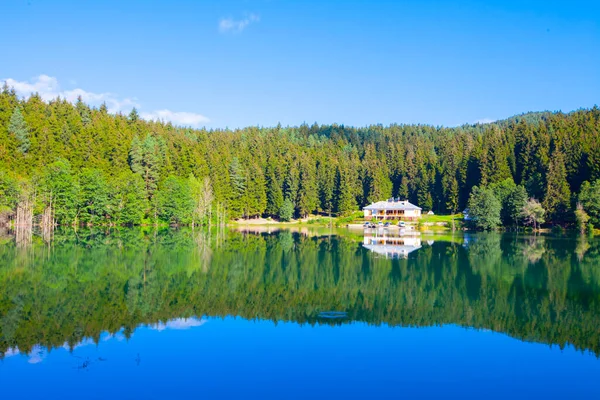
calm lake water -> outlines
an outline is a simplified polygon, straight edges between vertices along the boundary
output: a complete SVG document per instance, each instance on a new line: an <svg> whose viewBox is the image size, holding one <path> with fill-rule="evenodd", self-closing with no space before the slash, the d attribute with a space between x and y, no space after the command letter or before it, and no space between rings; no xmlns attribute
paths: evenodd
<svg viewBox="0 0 600 400"><path fill-rule="evenodd" d="M391 233L338 230L195 232L189 229L156 231L127 229L109 232L84 230L56 232L51 240L0 234L0 384L3 398L58 398L62 399L131 398L463 398L600 398L600 241L590 238L485 234L394 237Z"/></svg>

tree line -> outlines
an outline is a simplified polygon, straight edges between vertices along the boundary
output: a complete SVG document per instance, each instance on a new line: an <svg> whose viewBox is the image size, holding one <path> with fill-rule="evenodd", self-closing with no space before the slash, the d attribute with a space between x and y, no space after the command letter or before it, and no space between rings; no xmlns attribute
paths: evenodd
<svg viewBox="0 0 600 400"><path fill-rule="evenodd" d="M141 119L135 109L127 115L108 113L105 105L93 109L79 99L74 105L60 98L45 103L37 94L20 100L14 90L4 85L0 93L0 219L14 221L34 221L47 224L137 224L150 223L197 224L241 218L272 217L285 220L317 213L345 215L372 202L392 197L401 197L437 213L455 213L466 208L471 197L497 184L519 188L518 198L533 199L543 205L545 222L565 225L575 223L577 204L595 224L599 223L600 207L594 195L600 188L600 111L597 107L566 113L529 113L494 123L467 125L452 128L423 125L373 125L361 128L333 125L304 124L296 127L249 127L241 129L190 129ZM500 208L500 216L492 221L493 225L532 223L530 216L515 216L501 205L507 201L503 193L494 192L493 207Z"/></svg>

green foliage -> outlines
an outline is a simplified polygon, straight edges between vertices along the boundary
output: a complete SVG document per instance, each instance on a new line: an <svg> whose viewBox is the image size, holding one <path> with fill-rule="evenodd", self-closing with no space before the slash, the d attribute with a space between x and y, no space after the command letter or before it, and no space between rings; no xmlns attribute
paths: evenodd
<svg viewBox="0 0 600 400"><path fill-rule="evenodd" d="M288 232L266 235L231 232L211 236L202 230L180 229L114 229L110 231L84 228L76 231L58 229L52 247L36 236L27 249L19 248L13 239L0 247L0 360L11 347L26 355L36 344L50 349L66 346L73 348L86 338L100 339L102 333L133 332L137 327L177 318L199 315L210 317L234 316L249 320L286 321L304 325L360 322L380 326L427 326L453 325L494 330L521 340L600 353L600 241L584 237L574 240L547 240L542 236L484 234L470 235L469 245L462 245L462 237L454 235L455 243L436 236L433 245L424 245L406 259L386 259L369 252L358 240L344 235L320 235L310 230L309 237ZM348 312L348 318L340 321L318 319L319 311L340 309Z"/></svg>
<svg viewBox="0 0 600 400"><path fill-rule="evenodd" d="M343 166L337 170L336 179L336 183L334 191L334 209L340 216L356 210L358 206L356 200L356 194L357 194L355 185L356 179L355 180L356 171L352 170L347 166Z"/></svg>
<svg viewBox="0 0 600 400"><path fill-rule="evenodd" d="M551 221L555 222L563 220L567 217L570 209L570 201L571 193L567 179L567 175L563 152L557 151L552 157L549 168L547 179L546 195L543 204Z"/></svg>
<svg viewBox="0 0 600 400"><path fill-rule="evenodd" d="M581 204L582 203L578 203L577 206L575 213L576 220L578 228L582 234L586 231L590 218L588 214L586 213Z"/></svg>
<svg viewBox="0 0 600 400"><path fill-rule="evenodd" d="M11 212L16 206L18 202L20 192L17 180L8 173L4 171L0 170L0 214L4 212Z"/></svg>
<svg viewBox="0 0 600 400"><path fill-rule="evenodd" d="M497 199L502 203L504 203L509 195L515 190L516 186L515 181L511 178L506 178L506 179L489 184L488 186L493 192Z"/></svg>
<svg viewBox="0 0 600 400"><path fill-rule="evenodd" d="M302 160L300 164L299 186L297 202L296 201L298 216L305 217L313 211L316 210L319 202L318 195L316 168L309 160Z"/></svg>
<svg viewBox="0 0 600 400"><path fill-rule="evenodd" d="M19 106L16 106L11 116L8 127L8 132L14 135L19 143L18 149L22 153L27 153L30 147L29 132L20 108Z"/></svg>
<svg viewBox="0 0 600 400"><path fill-rule="evenodd" d="M501 221L504 226L513 226L518 225L522 216L522 210L528 199L528 195L526 189L520 185L516 185L512 178L508 178L501 181L490 184L489 187L493 192L495 196L500 202L502 206L501 215Z"/></svg>
<svg viewBox="0 0 600 400"><path fill-rule="evenodd" d="M532 198L524 206L522 211L522 215L526 223L533 226L534 230L538 228L539 225L545 223L546 219L546 211L540 203L536 200Z"/></svg>
<svg viewBox="0 0 600 400"><path fill-rule="evenodd" d="M79 193L79 220L84 223L97 224L105 223L105 218L109 211L109 186L100 170L96 169L92 169L84 168L80 174L79 183L80 188Z"/></svg>
<svg viewBox="0 0 600 400"><path fill-rule="evenodd" d="M213 189L209 177L205 177L199 181L192 173L188 178L188 184L193 206L192 215L192 223L195 225L203 225L209 223L210 221L211 206L214 199Z"/></svg>
<svg viewBox="0 0 600 400"><path fill-rule="evenodd" d="M459 188L457 179L455 177L451 177L444 181L444 192L446 199L446 209L453 213L457 212L459 205Z"/></svg>
<svg viewBox="0 0 600 400"><path fill-rule="evenodd" d="M160 174L159 175L163 160L163 156L157 140L152 136L148 134L142 143L137 136L134 137L129 154L131 170L143 178L145 185L145 191L150 198L153 194L157 187Z"/></svg>
<svg viewBox="0 0 600 400"><path fill-rule="evenodd" d="M319 191L319 197L320 205L319 210L329 213L333 211L334 192L335 184L336 172L333 166L324 161L320 161L317 167L317 175Z"/></svg>
<svg viewBox="0 0 600 400"><path fill-rule="evenodd" d="M253 217L263 215L267 205L266 184L264 175L261 169L258 166L254 165L248 169L244 194L244 206L243 208L245 217Z"/></svg>
<svg viewBox="0 0 600 400"><path fill-rule="evenodd" d="M500 215L502 207L501 202L496 197L491 189L487 188L481 188L474 186L468 204L469 214L477 228L486 230L490 230L498 227L501 223Z"/></svg>
<svg viewBox="0 0 600 400"><path fill-rule="evenodd" d="M597 180L591 183L587 181L583 183L578 199L582 206L585 211L589 214L591 221L594 225L600 225L600 180Z"/></svg>
<svg viewBox="0 0 600 400"><path fill-rule="evenodd" d="M290 199L286 199L283 203L281 208L279 212L279 217L280 221L284 222L288 222L289 221L293 218L294 210L294 206Z"/></svg>
<svg viewBox="0 0 600 400"><path fill-rule="evenodd" d="M113 224L124 225L140 225L148 209L148 201L145 194L145 182L141 176L126 170L114 179L111 186L110 216Z"/></svg>
<svg viewBox="0 0 600 400"><path fill-rule="evenodd" d="M503 134L497 126L493 126L492 129L486 131L483 136L484 145L480 163L481 179L482 184L490 184L512 178L508 162L508 155L509 153L507 145L504 141Z"/></svg>
<svg viewBox="0 0 600 400"><path fill-rule="evenodd" d="M66 159L59 159L45 168L41 179L42 197L45 206L52 210L54 221L58 224L73 224L77 222L77 218L79 201L79 183L71 168L71 164Z"/></svg>
<svg viewBox="0 0 600 400"><path fill-rule="evenodd" d="M186 224L191 223L194 207L194 202L188 181L174 176L169 176L161 185L157 193L158 209L158 215L161 220L171 224Z"/></svg>
<svg viewBox="0 0 600 400"><path fill-rule="evenodd" d="M378 157L374 146L368 145L365 151L363 162L363 168L365 172L365 176L363 180L364 191L364 195L367 204L389 198L392 196L393 185L389 177L389 173L386 164Z"/></svg>
<svg viewBox="0 0 600 400"><path fill-rule="evenodd" d="M283 196L283 192L276 174L275 168L272 164L268 164L266 171L266 184L267 188L266 191L267 203L265 213L270 216L278 216L280 210L284 200Z"/></svg>
<svg viewBox="0 0 600 400"><path fill-rule="evenodd" d="M230 193L228 199L228 208L231 218L236 219L241 218L244 214L246 207L245 201L246 183L245 173L241 164L238 158L234 156L229 166L229 173Z"/></svg>
<svg viewBox="0 0 600 400"><path fill-rule="evenodd" d="M504 225L516 225L518 226L521 221L523 216L522 211L526 204L528 199L527 191L523 186L519 185L514 187L510 193L505 198L503 205L501 216Z"/></svg>
<svg viewBox="0 0 600 400"><path fill-rule="evenodd" d="M516 224L515 206L509 211L508 193L502 193L504 181L525 187L528 197L540 198L549 211L552 222L565 225L572 222L571 193L578 194L584 182L593 182L600 177L600 110L596 107L571 113L541 113L532 118L526 115L491 124L446 128L423 125L375 125L359 128L336 125L285 127L197 130L141 119L136 109L127 115L108 113L107 107L91 108L78 99L74 105L62 99L47 103L35 95L26 100L18 98L13 90L0 91L0 167L20 182L31 182L31 192L37 195L36 216L48 209L49 200L43 177L47 167L59 159L68 161L75 193L85 169L98 171L93 180L82 186L107 185L109 202L106 206L98 205L86 188L70 206L68 218L63 218L66 210L58 211L64 221L97 224L118 224L128 203L119 193L114 193L126 171L131 171L143 180L142 195L146 200L139 210L142 220L155 221L160 205L154 194L168 176L186 179L191 175L209 179L212 195L202 217L195 211L194 222L205 221L211 216L239 218L277 217L286 197L292 202L296 218L314 214L345 216L372 202L392 197L401 197L437 214L452 214L466 207L473 187L497 186L495 192L502 204L502 222L507 225ZM600 222L588 200L581 203L592 220ZM138 212L128 212L127 223L139 223ZM10 207L13 214L16 206L13 200Z"/></svg>

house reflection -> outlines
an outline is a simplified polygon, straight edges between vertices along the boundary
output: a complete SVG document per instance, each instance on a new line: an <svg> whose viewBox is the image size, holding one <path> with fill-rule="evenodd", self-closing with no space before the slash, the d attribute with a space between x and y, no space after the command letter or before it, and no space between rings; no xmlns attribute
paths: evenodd
<svg viewBox="0 0 600 400"><path fill-rule="evenodd" d="M367 231L364 232L363 247L373 252L384 256L387 258L407 258L410 253L421 248L421 239L418 232L407 234L402 234L386 231L388 230L380 231L375 230L371 232Z"/></svg>

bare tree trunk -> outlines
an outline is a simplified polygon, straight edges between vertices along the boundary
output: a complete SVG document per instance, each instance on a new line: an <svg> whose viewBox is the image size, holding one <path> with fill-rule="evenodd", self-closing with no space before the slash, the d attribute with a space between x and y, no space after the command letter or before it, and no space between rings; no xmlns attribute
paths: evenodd
<svg viewBox="0 0 600 400"><path fill-rule="evenodd" d="M33 226L33 209L32 202L28 199L23 199L18 203L16 213L16 221L15 226Z"/></svg>
<svg viewBox="0 0 600 400"><path fill-rule="evenodd" d="M22 225L16 225L15 228L15 240L17 247L21 248L29 246L32 242L32 226Z"/></svg>
<svg viewBox="0 0 600 400"><path fill-rule="evenodd" d="M32 199L26 198L19 200L16 211L15 230L15 240L18 247L26 247L31 243L32 239L33 211Z"/></svg>

